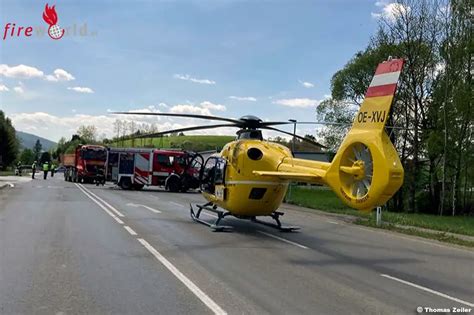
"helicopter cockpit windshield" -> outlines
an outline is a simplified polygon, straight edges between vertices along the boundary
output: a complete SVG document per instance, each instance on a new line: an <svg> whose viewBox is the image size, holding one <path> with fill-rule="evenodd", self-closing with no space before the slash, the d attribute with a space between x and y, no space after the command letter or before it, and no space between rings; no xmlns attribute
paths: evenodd
<svg viewBox="0 0 474 315"><path fill-rule="evenodd" d="M263 138L261 130L251 129L242 129L237 132L237 139L250 139L263 140Z"/></svg>

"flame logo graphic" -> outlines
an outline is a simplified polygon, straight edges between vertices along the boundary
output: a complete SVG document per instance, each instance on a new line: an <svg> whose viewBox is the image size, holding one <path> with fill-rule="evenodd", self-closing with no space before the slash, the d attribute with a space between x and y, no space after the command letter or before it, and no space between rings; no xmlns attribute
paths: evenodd
<svg viewBox="0 0 474 315"><path fill-rule="evenodd" d="M47 5L46 3L45 9L43 13L43 19L49 26L48 31L48 35L53 39L57 40L61 38L64 34L65 30L60 28L57 24L58 20L57 14L55 9L55 5L51 6Z"/></svg>

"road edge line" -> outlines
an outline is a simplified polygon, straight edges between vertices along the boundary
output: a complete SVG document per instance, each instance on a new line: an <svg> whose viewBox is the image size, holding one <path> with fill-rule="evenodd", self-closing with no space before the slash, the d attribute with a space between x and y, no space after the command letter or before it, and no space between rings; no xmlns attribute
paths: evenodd
<svg viewBox="0 0 474 315"><path fill-rule="evenodd" d="M382 277L396 281L416 288L433 294L460 303L474 308L474 303L472 303L456 298L432 289L427 288L417 284L401 279L385 274L380 274Z"/></svg>
<svg viewBox="0 0 474 315"><path fill-rule="evenodd" d="M226 315L227 313L195 284L180 271L169 261L162 255L152 246L145 240L141 238L137 238L138 241L159 261L179 280L215 314Z"/></svg>

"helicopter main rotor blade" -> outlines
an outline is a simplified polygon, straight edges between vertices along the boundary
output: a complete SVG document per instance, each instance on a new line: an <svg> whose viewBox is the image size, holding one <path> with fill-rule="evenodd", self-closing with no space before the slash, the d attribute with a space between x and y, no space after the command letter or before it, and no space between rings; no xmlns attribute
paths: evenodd
<svg viewBox="0 0 474 315"><path fill-rule="evenodd" d="M194 118L201 119L214 120L230 122L237 124L242 124L242 121L223 117L213 116L208 115L190 114L168 113L160 113L140 112L114 112L111 114L130 115L136 115L157 116L177 117L188 118Z"/></svg>
<svg viewBox="0 0 474 315"><path fill-rule="evenodd" d="M177 133L187 131L202 130L207 129L211 129L225 127L232 127L239 128L239 127L233 124L217 124L215 125L197 126L181 128L177 129L169 130L166 131L153 133L151 134L133 135L133 138L152 138L165 135L166 134Z"/></svg>
<svg viewBox="0 0 474 315"><path fill-rule="evenodd" d="M293 124L293 122L274 121L264 121L259 124L262 128L266 126L279 125L286 125Z"/></svg>
<svg viewBox="0 0 474 315"><path fill-rule="evenodd" d="M267 126L261 128L272 130L286 134L293 137L293 136L303 141L305 141L319 147L327 149L327 147L317 142L311 140L307 138L299 136L300 135L295 135L292 133L288 132L275 128Z"/></svg>
<svg viewBox="0 0 474 315"><path fill-rule="evenodd" d="M295 122L298 124L307 124L324 125L328 125L345 126L349 126L352 124L350 123L346 123L328 122Z"/></svg>

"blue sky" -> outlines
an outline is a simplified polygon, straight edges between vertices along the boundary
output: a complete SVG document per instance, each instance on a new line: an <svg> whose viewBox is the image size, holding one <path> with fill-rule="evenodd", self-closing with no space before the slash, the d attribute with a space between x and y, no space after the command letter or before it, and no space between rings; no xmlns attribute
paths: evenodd
<svg viewBox="0 0 474 315"><path fill-rule="evenodd" d="M56 141L62 136L70 136L80 124L96 124L100 133L113 134L112 122L116 118L109 115L107 110L136 110L208 113L232 117L253 114L265 119L285 120L291 118L302 120L314 120L317 103L329 93L331 76L345 64L357 51L365 48L377 25L374 13L382 12L388 3L371 1L282 1L64 1L48 2L56 5L59 26L80 29L87 25L87 36L68 34L59 40L52 40L47 35L37 36L38 29L48 27L41 17L46 2L36 1L1 0L0 30L2 37L6 22L33 28L33 36L7 37L1 41L0 64L0 107L12 118L17 129L32 132ZM196 124L195 120L155 119L160 129ZM301 129L299 133L315 132L309 129ZM215 133L232 133L229 129ZM140 120L146 124L152 120ZM17 68L21 64L28 68Z"/></svg>

